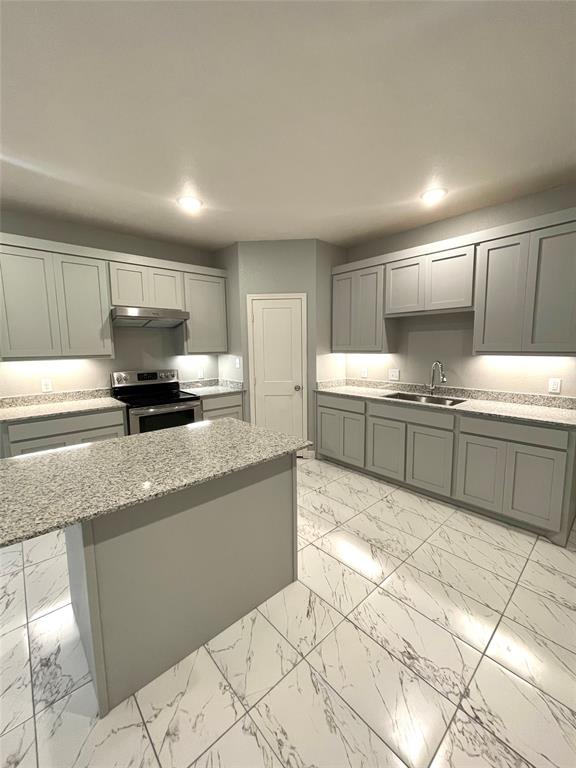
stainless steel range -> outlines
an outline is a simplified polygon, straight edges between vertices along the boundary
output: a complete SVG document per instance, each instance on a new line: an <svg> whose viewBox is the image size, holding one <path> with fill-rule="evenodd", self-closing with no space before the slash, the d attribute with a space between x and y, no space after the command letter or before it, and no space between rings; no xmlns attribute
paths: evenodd
<svg viewBox="0 0 576 768"><path fill-rule="evenodd" d="M129 433L133 434L189 424L202 420L201 400L198 395L181 390L176 369L166 369L153 371L133 371L115 372L111 373L112 396L127 405Z"/></svg>

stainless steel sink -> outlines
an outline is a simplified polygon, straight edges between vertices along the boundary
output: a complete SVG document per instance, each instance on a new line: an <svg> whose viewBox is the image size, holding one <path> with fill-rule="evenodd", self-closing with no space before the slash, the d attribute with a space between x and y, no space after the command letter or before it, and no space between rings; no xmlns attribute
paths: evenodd
<svg viewBox="0 0 576 768"><path fill-rule="evenodd" d="M410 393L400 392L387 395L383 395L382 398L394 399L404 401L415 402L427 404L434 404L448 406L453 406L465 402L465 399L449 398L432 395L422 395Z"/></svg>

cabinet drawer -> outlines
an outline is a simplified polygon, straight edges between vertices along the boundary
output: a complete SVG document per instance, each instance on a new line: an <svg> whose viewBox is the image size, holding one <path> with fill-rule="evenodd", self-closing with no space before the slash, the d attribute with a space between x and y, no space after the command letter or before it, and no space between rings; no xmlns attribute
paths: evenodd
<svg viewBox="0 0 576 768"><path fill-rule="evenodd" d="M52 418L9 425L8 430L8 437L10 442L16 442L22 440L38 439L54 435L62 435L70 433L115 426L124 426L123 410L118 409L110 411L57 418Z"/></svg>
<svg viewBox="0 0 576 768"><path fill-rule="evenodd" d="M317 393L317 405L355 413L365 413L366 404L364 400L355 399L321 393Z"/></svg>
<svg viewBox="0 0 576 768"><path fill-rule="evenodd" d="M566 451L568 444L568 432L563 430L536 426L512 423L469 417L460 417L460 432L485 436L505 440L526 443L553 448Z"/></svg>
<svg viewBox="0 0 576 768"><path fill-rule="evenodd" d="M124 425L111 425L113 426L61 435L48 436L36 439L15 442L10 445L10 453L12 457L53 450L56 449L106 440L125 436Z"/></svg>
<svg viewBox="0 0 576 768"><path fill-rule="evenodd" d="M242 406L236 406L234 407L221 408L205 411L203 416L204 420L215 420L223 418L235 418L239 420L243 420Z"/></svg>
<svg viewBox="0 0 576 768"><path fill-rule="evenodd" d="M369 402L367 411L368 415L392 419L444 429L451 430L454 426L454 416L448 413L435 411L420 407L406 407L405 405L391 404L389 400L381 402Z"/></svg>
<svg viewBox="0 0 576 768"><path fill-rule="evenodd" d="M204 412L215 410L220 410L224 408L242 407L242 394L231 394L220 396L202 398L202 408ZM201 395L201 390L197 393Z"/></svg>

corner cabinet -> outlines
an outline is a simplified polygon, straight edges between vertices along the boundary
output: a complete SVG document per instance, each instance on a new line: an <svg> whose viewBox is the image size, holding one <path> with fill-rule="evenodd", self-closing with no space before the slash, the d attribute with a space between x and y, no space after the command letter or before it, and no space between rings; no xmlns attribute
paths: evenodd
<svg viewBox="0 0 576 768"><path fill-rule="evenodd" d="M185 308L190 314L190 318L186 324L186 350L188 354L197 354L226 352L228 347L227 338L226 285L226 279L222 277L191 273L184 273L184 288Z"/></svg>
<svg viewBox="0 0 576 768"><path fill-rule="evenodd" d="M389 332L384 323L384 268L382 265L333 275L332 282L332 352L384 352L391 351L390 346Z"/></svg>

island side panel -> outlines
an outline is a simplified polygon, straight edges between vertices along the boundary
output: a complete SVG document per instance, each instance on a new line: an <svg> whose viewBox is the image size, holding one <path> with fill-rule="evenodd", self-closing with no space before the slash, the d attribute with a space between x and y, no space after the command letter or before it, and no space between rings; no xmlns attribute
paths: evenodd
<svg viewBox="0 0 576 768"><path fill-rule="evenodd" d="M289 455L164 497L97 518L82 526L92 528L94 562L93 567L97 588L87 590L93 635L101 633L103 668L95 664L98 698L102 715L297 578L296 497L296 459Z"/></svg>

